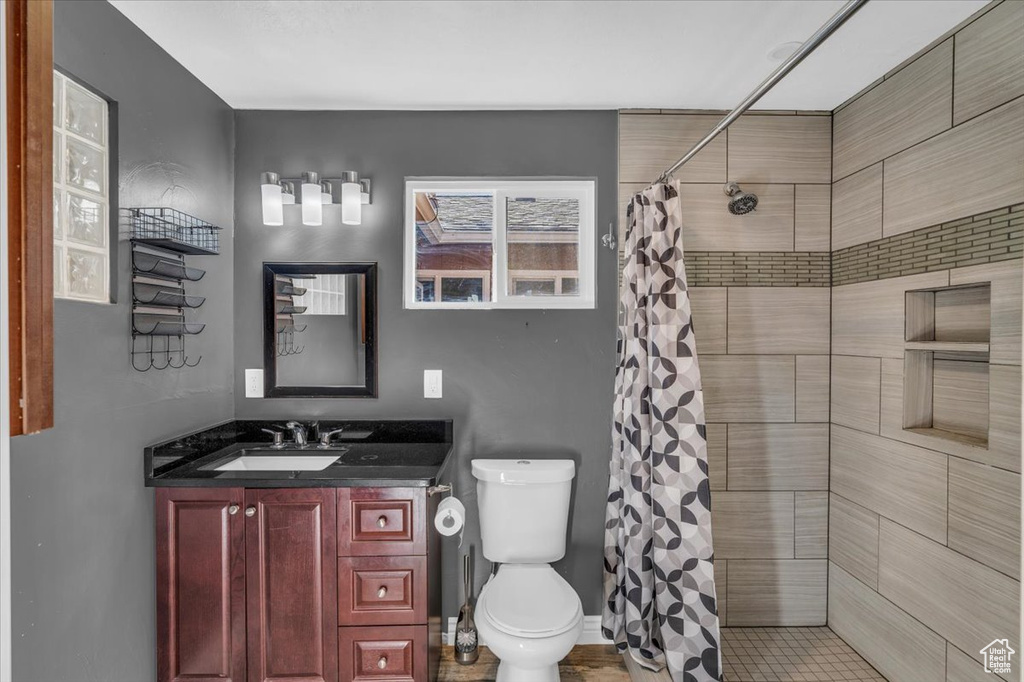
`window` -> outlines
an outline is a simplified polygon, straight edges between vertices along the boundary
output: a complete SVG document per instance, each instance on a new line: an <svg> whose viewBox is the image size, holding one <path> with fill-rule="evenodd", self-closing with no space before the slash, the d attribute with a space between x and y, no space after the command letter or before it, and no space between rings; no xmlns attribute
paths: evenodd
<svg viewBox="0 0 1024 682"><path fill-rule="evenodd" d="M53 177L54 181L53 210L54 260L53 288L55 297L106 303L110 301L110 183L108 113L108 102L61 73L53 72Z"/></svg>
<svg viewBox="0 0 1024 682"><path fill-rule="evenodd" d="M302 295L292 297L295 306L306 308L301 314L310 315L347 315L346 280L347 274L318 274L314 279L306 280L296 280L299 285L306 290Z"/></svg>
<svg viewBox="0 0 1024 682"><path fill-rule="evenodd" d="M498 180L476 179L452 180L406 179L406 211L404 300L406 308L593 308L595 304L595 182L591 180Z"/></svg>

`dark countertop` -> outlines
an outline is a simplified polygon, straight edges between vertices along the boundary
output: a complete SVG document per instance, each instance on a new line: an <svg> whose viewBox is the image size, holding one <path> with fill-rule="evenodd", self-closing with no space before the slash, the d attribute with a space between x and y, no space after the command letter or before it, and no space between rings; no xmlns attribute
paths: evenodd
<svg viewBox="0 0 1024 682"><path fill-rule="evenodd" d="M162 443L145 448L145 486L212 487L422 487L437 485L452 453L452 420L319 420L322 431L345 428L330 451L318 450L312 428L309 438L312 443L308 448L299 450L291 446L279 451L267 451L271 438L262 428L280 427L288 419L267 421L233 420ZM237 457L242 449L259 447L258 455L303 456L339 456L339 460L321 471L217 471L216 467Z"/></svg>

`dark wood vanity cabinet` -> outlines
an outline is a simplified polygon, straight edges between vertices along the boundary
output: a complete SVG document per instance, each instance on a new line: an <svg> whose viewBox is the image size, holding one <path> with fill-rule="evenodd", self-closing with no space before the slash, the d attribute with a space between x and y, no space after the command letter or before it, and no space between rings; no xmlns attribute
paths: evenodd
<svg viewBox="0 0 1024 682"><path fill-rule="evenodd" d="M436 505L424 488L157 488L158 682L265 682L275 679L307 682L425 682L436 680L440 654L440 548L438 535L428 521Z"/></svg>

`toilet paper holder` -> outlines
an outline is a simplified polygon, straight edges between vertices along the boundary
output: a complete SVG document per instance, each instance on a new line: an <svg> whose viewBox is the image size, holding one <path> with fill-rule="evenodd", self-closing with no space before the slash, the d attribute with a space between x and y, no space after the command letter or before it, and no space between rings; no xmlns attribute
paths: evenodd
<svg viewBox="0 0 1024 682"><path fill-rule="evenodd" d="M430 495L448 493L449 495L453 494L453 485L449 484L442 484L438 485L430 486L427 489L427 494Z"/></svg>

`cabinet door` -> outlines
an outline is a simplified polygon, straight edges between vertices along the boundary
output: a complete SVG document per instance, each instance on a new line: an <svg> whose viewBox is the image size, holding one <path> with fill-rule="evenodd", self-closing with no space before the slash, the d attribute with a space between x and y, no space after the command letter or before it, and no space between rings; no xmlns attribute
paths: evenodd
<svg viewBox="0 0 1024 682"><path fill-rule="evenodd" d="M246 673L244 516L240 512L244 499L243 489L233 488L187 489L183 488L156 488L157 620L157 682L244 682Z"/></svg>
<svg viewBox="0 0 1024 682"><path fill-rule="evenodd" d="M249 682L262 682L285 679L291 682L338 682L337 627L336 493L333 488L316 489L251 489L246 491L247 611Z"/></svg>

